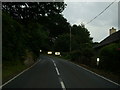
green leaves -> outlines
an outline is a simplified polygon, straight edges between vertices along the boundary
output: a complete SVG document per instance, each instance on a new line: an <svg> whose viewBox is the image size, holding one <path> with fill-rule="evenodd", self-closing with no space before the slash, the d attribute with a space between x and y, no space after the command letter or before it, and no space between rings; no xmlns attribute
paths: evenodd
<svg viewBox="0 0 120 90"><path fill-rule="evenodd" d="M16 59L14 58L14 54L16 55L15 57L20 57L25 54L23 53L27 50L35 54L35 55L39 55L39 50L42 49L42 51L54 50L56 51L65 52L69 52L70 50L70 27L71 29L71 46L72 52L73 53L69 54L75 56L77 60L80 56L81 54L84 57L88 56L86 57L90 58L92 54L91 53L91 44L92 40L90 36L89 32L85 27L84 25L78 25L80 26L75 25L71 26L63 16L61 13L65 8L66 7L66 3L65 5L64 2L21 2L18 3L16 2L8 2L10 3L5 2L2 4L3 18L3 43L4 47L3 52L4 50L4 58L9 60L10 56L12 59ZM5 14L5 12L9 14L10 15ZM9 53L12 51L13 51L13 53ZM5 56L8 55L8 57Z"/></svg>
<svg viewBox="0 0 120 90"><path fill-rule="evenodd" d="M92 48L91 44L92 40L91 41L90 35L87 29L82 26L73 25L73 27L71 27L71 48L73 52L77 52L77 51L81 53L81 54L85 56L92 57L89 55L92 55L92 51L91 46ZM64 52L69 52L70 50L70 33L65 33L63 34L58 36L56 40L55 41L55 50L58 50ZM79 59L80 54L79 56L77 56Z"/></svg>
<svg viewBox="0 0 120 90"><path fill-rule="evenodd" d="M24 44L25 41L24 40L24 35L23 30L24 30L22 26L23 25L21 25L14 20L12 20L8 14L3 13L2 16L3 16L2 23L3 24L2 27L3 31L2 33L3 47L3 58L4 60L15 59L14 55L15 56L21 57L20 56L24 53L25 42Z"/></svg>
<svg viewBox="0 0 120 90"><path fill-rule="evenodd" d="M59 35L55 41L55 50L64 52L68 52L69 51L70 43L69 34L61 34L63 35Z"/></svg>
<svg viewBox="0 0 120 90"><path fill-rule="evenodd" d="M85 65L90 65L91 59L91 58L93 55L92 43L92 39L91 38L88 30L82 25L81 26L73 25L71 28L71 53L70 50L70 33L65 33L61 35L59 35L55 41L55 50L57 50L61 52L63 52L64 57L68 57L67 58L72 60L73 61L80 63L87 64Z"/></svg>
<svg viewBox="0 0 120 90"><path fill-rule="evenodd" d="M9 13L11 16L11 17L24 24L27 24L28 21L33 20L39 21L39 18L42 17L48 17L48 16L60 14L64 9L66 5L65 6L64 2L18 2L20 3L16 2L3 2L2 5L2 10L5 12Z"/></svg>
<svg viewBox="0 0 120 90"><path fill-rule="evenodd" d="M120 51L118 49L120 46L119 42L117 45L117 43L113 43L113 44L108 45L102 48L101 49L99 54L100 56L100 64L101 68L108 69L106 70L111 70L115 72L115 71L119 71L120 73L119 69L120 59Z"/></svg>
<svg viewBox="0 0 120 90"><path fill-rule="evenodd" d="M27 29L29 30L27 34L30 35L26 38L29 38L27 40L28 44L26 45L30 48L28 49L32 49L36 54L39 54L39 50L41 49L45 50L43 49L48 49L48 38L49 32L47 32L45 28L43 27L45 26L43 26L38 23L29 23Z"/></svg>
<svg viewBox="0 0 120 90"><path fill-rule="evenodd" d="M48 50L50 47L48 41L49 43L48 35L49 37L49 31L42 25L36 22L37 23L33 22L29 22L27 27L26 25L26 27L22 25L15 20L12 19L9 15L9 14L4 13L2 14L3 16L2 22L3 24L2 28L3 30L3 38L2 36L3 42L3 59L4 61L8 61L20 59L24 60L23 59L22 57L26 56L26 52L24 51L28 50L33 53L35 54L33 55L39 55L39 51L41 48L44 52L44 50Z"/></svg>

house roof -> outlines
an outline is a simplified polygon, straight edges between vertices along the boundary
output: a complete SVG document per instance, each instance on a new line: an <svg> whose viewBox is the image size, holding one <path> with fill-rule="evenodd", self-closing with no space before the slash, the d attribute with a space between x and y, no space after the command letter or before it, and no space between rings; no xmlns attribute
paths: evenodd
<svg viewBox="0 0 120 90"><path fill-rule="evenodd" d="M120 40L120 30L118 30L118 31L112 34L103 40L98 44L93 47L94 48L98 48L106 45Z"/></svg>

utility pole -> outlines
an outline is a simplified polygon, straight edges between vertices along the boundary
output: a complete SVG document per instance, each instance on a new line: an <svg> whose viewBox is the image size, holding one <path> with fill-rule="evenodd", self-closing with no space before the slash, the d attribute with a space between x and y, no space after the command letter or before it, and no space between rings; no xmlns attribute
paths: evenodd
<svg viewBox="0 0 120 90"><path fill-rule="evenodd" d="M71 25L70 27L70 54L71 52Z"/></svg>

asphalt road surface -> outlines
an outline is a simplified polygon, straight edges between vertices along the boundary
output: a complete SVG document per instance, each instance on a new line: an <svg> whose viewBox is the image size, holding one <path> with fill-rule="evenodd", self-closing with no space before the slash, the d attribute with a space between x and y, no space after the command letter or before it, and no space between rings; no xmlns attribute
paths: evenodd
<svg viewBox="0 0 120 90"><path fill-rule="evenodd" d="M42 55L41 55L38 61L35 65L18 76L14 79L10 81L10 82L3 85L3 89L6 88L60 88L62 90L66 90L70 88L120 88L120 86L106 80L84 69L83 68L76 65L72 63L65 60L64 60L57 58L50 57Z"/></svg>

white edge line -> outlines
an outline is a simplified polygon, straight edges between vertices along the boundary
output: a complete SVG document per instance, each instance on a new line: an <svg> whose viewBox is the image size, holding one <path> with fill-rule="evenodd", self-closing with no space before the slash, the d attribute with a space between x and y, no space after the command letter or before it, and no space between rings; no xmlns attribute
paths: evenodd
<svg viewBox="0 0 120 90"><path fill-rule="evenodd" d="M106 80L116 85L120 86L120 84L117 83L111 80L100 75L87 69L74 63L69 61L66 62L69 62L79 67L84 69L85 70L94 74L104 79L105 80Z"/></svg>
<svg viewBox="0 0 120 90"><path fill-rule="evenodd" d="M117 85L120 86L119 84L111 80L100 75L87 69L81 66L77 65L78 66L84 69L85 70L90 72L104 79Z"/></svg>
<svg viewBox="0 0 120 90"><path fill-rule="evenodd" d="M4 86L9 83L16 78L31 68L37 64L40 60L38 61L28 68L24 70L15 76L11 79L6 82L2 85L1 84L0 89Z"/></svg>
<svg viewBox="0 0 120 90"><path fill-rule="evenodd" d="M104 79L105 80L106 80L119 86L120 86L120 84L116 83L117 82L111 81L111 80L104 77L98 74L87 69L83 67L76 64L75 65L82 68L87 71L96 75ZM71 61L71 63L72 63L72 62ZM74 63L73 62L73 64L74 64Z"/></svg>

